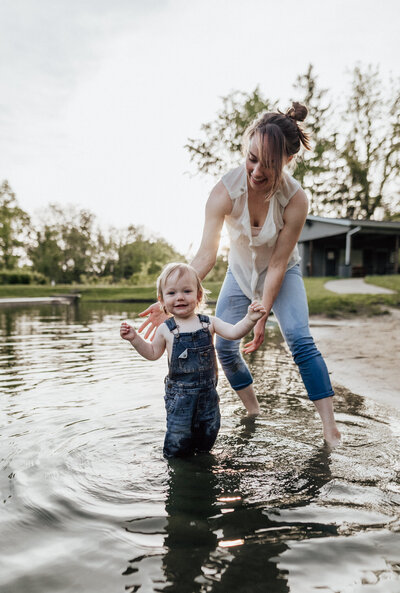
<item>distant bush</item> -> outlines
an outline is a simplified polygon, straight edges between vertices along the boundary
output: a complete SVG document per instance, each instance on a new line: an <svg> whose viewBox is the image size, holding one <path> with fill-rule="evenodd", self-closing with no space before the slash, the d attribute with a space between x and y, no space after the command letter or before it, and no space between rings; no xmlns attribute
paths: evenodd
<svg viewBox="0 0 400 593"><path fill-rule="evenodd" d="M47 280L45 276L39 273L35 272L20 270L0 270L0 284L42 284L40 285L46 284Z"/></svg>

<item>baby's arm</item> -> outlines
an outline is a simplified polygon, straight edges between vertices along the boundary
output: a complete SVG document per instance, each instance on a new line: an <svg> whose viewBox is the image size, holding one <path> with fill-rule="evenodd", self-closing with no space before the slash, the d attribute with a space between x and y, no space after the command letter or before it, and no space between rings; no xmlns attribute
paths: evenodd
<svg viewBox="0 0 400 593"><path fill-rule="evenodd" d="M248 311L245 317L237 323L233 325L218 318L214 317L212 321L213 328L216 333L225 339L234 340L244 337L254 326L258 320L266 314L266 310L261 303L257 301L253 301L248 307Z"/></svg>
<svg viewBox="0 0 400 593"><path fill-rule="evenodd" d="M136 331L132 326L125 322L122 321L120 331L121 338L125 339L130 342L140 355L149 360L158 360L165 351L166 343L164 332L164 324L158 327L155 334L153 342L146 342Z"/></svg>

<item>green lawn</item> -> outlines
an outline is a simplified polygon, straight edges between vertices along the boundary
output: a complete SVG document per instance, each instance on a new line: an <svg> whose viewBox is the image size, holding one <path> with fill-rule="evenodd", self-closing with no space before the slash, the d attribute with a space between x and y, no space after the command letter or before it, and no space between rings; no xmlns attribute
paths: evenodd
<svg viewBox="0 0 400 593"><path fill-rule="evenodd" d="M382 275L376 276L368 276L364 279L366 283L370 283L399 292L400 292L400 273L395 275L391 275L383 276Z"/></svg>
<svg viewBox="0 0 400 593"><path fill-rule="evenodd" d="M130 286L118 285L59 285L55 286L41 285L0 285L0 298L33 297L43 297L62 294L79 293L82 301L123 301L132 299L137 300L156 300L156 289L154 284L147 286ZM211 291L208 297L211 301L216 300L221 284L220 282L206 282L205 285L207 289Z"/></svg>
<svg viewBox="0 0 400 593"><path fill-rule="evenodd" d="M392 295L338 295L325 289L324 284L329 278L304 278L308 298L310 313L326 315L331 317L357 314L376 315L385 313L389 307L400 307L400 275L394 276L368 276L365 281L397 291ZM45 285L0 285L0 298L15 297L38 297L58 294L79 293L83 302L142 300L153 302L156 297L156 291L154 285L148 286L131 286L115 285L111 286L81 285L61 285L53 287ZM206 288L211 291L207 299L212 302L216 300L221 286L221 282L205 282Z"/></svg>
<svg viewBox="0 0 400 593"><path fill-rule="evenodd" d="M371 276L364 279L368 282L389 288L396 291L396 294L390 295L367 295L363 294L345 295L336 294L329 291L324 288L324 283L333 278L304 278L308 298L310 314L321 314L333 317L338 316L357 314L374 315L383 314L387 312L388 307L400 307L400 276ZM385 283L381 282L384 278Z"/></svg>

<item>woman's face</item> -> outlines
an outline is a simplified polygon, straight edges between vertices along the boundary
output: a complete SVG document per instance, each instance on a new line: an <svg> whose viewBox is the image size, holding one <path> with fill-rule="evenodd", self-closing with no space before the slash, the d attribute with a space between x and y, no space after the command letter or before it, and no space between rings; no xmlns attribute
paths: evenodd
<svg viewBox="0 0 400 593"><path fill-rule="evenodd" d="M261 192L266 195L273 185L275 173L274 170L263 165L268 159L264 157L263 159L259 153L260 149L258 139L255 134L250 140L246 158L246 171L249 184L251 188L258 192ZM283 166L293 157L285 158L283 160Z"/></svg>

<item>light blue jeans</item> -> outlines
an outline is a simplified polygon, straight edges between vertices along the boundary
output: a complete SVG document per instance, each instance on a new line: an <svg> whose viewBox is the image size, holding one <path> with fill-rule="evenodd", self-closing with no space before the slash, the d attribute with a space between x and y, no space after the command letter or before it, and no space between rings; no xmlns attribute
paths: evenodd
<svg viewBox="0 0 400 593"><path fill-rule="evenodd" d="M310 332L308 318L308 305L303 281L299 265L296 265L286 272L281 288L273 306L272 310L280 326L281 331L291 351L294 360L298 367L309 398L313 401L329 397L334 394L325 362L315 344ZM217 336L216 343L217 353L223 369L233 389L237 391L245 388L253 382L252 376L239 350L241 340L231 341ZM243 293L237 283L229 268L217 301L216 316L227 322L234 324L245 316L250 301Z"/></svg>

